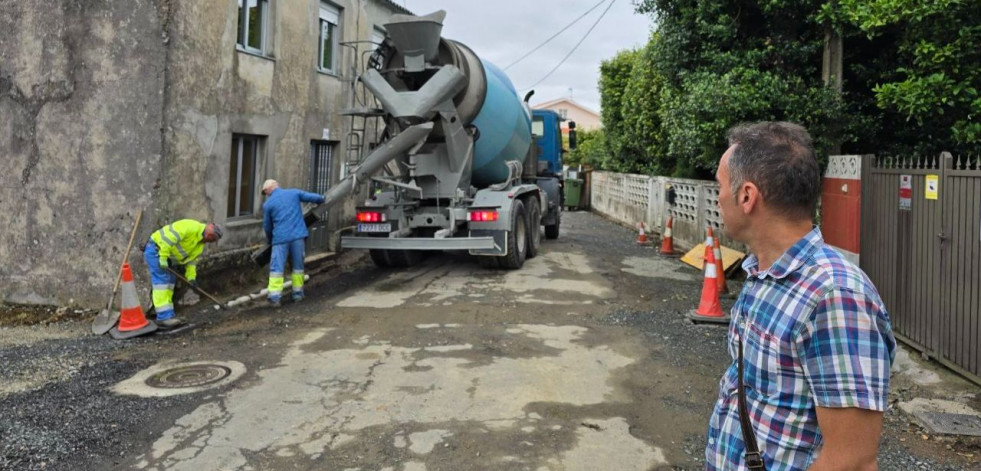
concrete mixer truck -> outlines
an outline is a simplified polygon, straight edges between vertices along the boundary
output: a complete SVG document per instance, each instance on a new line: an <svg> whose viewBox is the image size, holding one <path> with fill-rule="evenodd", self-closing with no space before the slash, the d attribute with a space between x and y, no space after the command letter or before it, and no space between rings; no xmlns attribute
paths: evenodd
<svg viewBox="0 0 981 471"><path fill-rule="evenodd" d="M425 16L397 15L385 26L389 36L357 80L373 95L380 107L363 113L374 113L384 120L384 132L378 144L347 176L326 194L326 207L337 203L361 185L370 185L369 198L357 208L356 233L340 238L343 248L368 249L372 260L379 266L409 266L418 262L426 251L467 251L488 267L516 269L540 250L542 225L546 239L559 237L561 200L562 146L558 114L550 111L531 111L527 101L531 93L520 99L508 77L497 67L479 57L464 44L441 37L444 11ZM308 225L315 220L316 210L307 212Z"/></svg>

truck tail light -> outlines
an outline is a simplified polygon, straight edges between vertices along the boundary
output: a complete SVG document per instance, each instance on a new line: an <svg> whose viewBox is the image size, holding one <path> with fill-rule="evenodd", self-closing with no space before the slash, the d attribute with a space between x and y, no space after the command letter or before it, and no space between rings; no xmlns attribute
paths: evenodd
<svg viewBox="0 0 981 471"><path fill-rule="evenodd" d="M385 222L386 218L385 214L378 212L357 212L357 221L369 223L374 222Z"/></svg>
<svg viewBox="0 0 981 471"><path fill-rule="evenodd" d="M468 214L468 221L475 222L493 222L498 220L498 211L494 210L481 210L479 211L470 211Z"/></svg>

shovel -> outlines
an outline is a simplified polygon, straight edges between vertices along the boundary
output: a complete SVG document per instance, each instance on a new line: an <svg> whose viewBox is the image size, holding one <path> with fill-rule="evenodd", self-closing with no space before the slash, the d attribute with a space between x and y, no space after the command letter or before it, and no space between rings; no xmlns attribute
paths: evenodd
<svg viewBox="0 0 981 471"><path fill-rule="evenodd" d="M178 278L184 282L190 287L194 290L203 295L207 297L222 309L226 310L230 308L225 304L220 301L213 296L202 289L194 285L170 267L166 267L166 269Z"/></svg>
<svg viewBox="0 0 981 471"><path fill-rule="evenodd" d="M123 261L120 265L120 269L106 309L102 310L93 320L91 328L92 332L97 335L103 335L114 327L120 317L120 313L112 310L114 298L119 286L122 274L122 265L126 263L128 259L128 254L131 249L141 218L143 210L141 209L139 212L133 227L129 241L123 256Z"/></svg>

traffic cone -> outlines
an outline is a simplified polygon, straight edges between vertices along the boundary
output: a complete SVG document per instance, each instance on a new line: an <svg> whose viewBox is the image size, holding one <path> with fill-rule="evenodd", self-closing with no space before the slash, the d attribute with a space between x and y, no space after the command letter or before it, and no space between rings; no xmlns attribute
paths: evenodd
<svg viewBox="0 0 981 471"><path fill-rule="evenodd" d="M673 221L673 217L669 216L665 226L664 234L662 238L662 242L660 252L661 255L674 255L673 239L672 234Z"/></svg>
<svg viewBox="0 0 981 471"><path fill-rule="evenodd" d="M712 227L707 227L707 232L706 238L704 243L703 260L703 264L708 261L709 255L713 252L714 242L714 233Z"/></svg>
<svg viewBox="0 0 981 471"><path fill-rule="evenodd" d="M730 294L729 290L728 290L720 244L720 243L717 237L714 241L714 250L713 252L717 268L718 278L718 289L720 296L725 296Z"/></svg>
<svg viewBox="0 0 981 471"><path fill-rule="evenodd" d="M153 332L158 329L156 324L146 319L137 295L129 263L124 263L122 270L121 299L121 310L118 324L109 331L110 335L115 339L128 339Z"/></svg>
<svg viewBox="0 0 981 471"><path fill-rule="evenodd" d="M728 324L730 319L722 310L717 286L718 282L718 269L715 258L714 250L710 244L703 270L704 275L704 279L700 303L696 310L688 315L689 319L696 323L711 323Z"/></svg>
<svg viewBox="0 0 981 471"><path fill-rule="evenodd" d="M639 234L636 243L642 245L647 245L649 242L645 230L645 226L644 222L638 222Z"/></svg>

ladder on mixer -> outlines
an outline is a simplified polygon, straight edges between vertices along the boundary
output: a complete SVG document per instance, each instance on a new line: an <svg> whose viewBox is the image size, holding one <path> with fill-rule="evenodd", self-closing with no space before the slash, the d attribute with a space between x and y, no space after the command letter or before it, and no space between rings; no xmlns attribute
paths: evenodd
<svg viewBox="0 0 981 471"><path fill-rule="evenodd" d="M366 155L366 150L370 151L367 140L369 128L373 131L373 137L376 141L384 126L382 118L386 115L376 97L370 93L360 79L361 74L369 68L379 68L384 56L384 47L377 48L378 45L370 41L351 41L340 44L353 49L356 58L349 83L352 88L350 93L349 108L342 111L340 115L349 117L349 125L342 142L343 146L343 159L340 178L345 178L350 170L360 164ZM360 50L360 44L368 44L371 48L365 51ZM371 144L378 143L374 140Z"/></svg>

